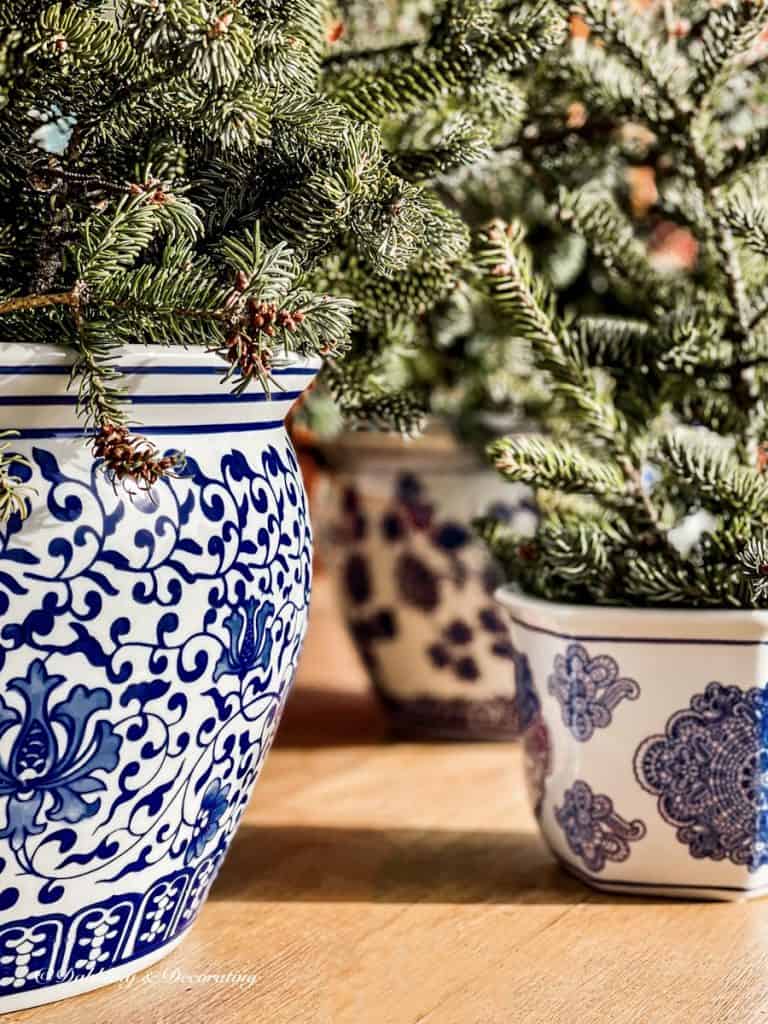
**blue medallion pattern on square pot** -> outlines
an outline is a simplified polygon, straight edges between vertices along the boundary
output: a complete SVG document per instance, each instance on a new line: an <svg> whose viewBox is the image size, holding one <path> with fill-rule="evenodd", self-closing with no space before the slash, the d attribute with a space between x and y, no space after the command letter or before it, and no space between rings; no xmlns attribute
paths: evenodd
<svg viewBox="0 0 768 1024"><path fill-rule="evenodd" d="M687 846L692 857L743 865L753 872L768 863L768 691L756 688L746 690L712 681L703 693L693 697L689 707L674 714L667 723L665 733L649 737L638 747L634 762L637 779L646 791L658 797L658 809L664 821L675 828L678 840Z"/></svg>
<svg viewBox="0 0 768 1024"><path fill-rule="evenodd" d="M641 692L635 680L620 677L618 664L612 657L605 655L590 657L585 647L579 643L568 644L565 655L558 654L555 659L553 672L548 681L548 692L559 701L564 723L577 741L586 742L593 736L595 729L604 729L611 724L613 711L623 699L636 700Z"/></svg>
<svg viewBox="0 0 768 1024"><path fill-rule="evenodd" d="M628 860L631 851L630 843L643 839L646 834L646 825L639 819L628 821L614 810L613 802L607 795L594 793L589 785L583 780L578 780L565 792L562 807L555 807L555 816L566 837L570 849L579 857L590 871L601 872L608 861L620 862Z"/></svg>
<svg viewBox="0 0 768 1024"><path fill-rule="evenodd" d="M484 548L473 535L472 518L490 509L524 529L536 520L528 488L515 489L479 462L474 454L441 432L410 443L384 438L343 438L327 451L336 468L337 510L330 528L333 544L328 550L348 628L396 733L411 737L457 739L510 739L520 732L514 686L514 656L508 625L493 604L492 594L501 579Z"/></svg>
<svg viewBox="0 0 768 1024"><path fill-rule="evenodd" d="M311 577L311 535L298 465L283 426L284 414L317 372L310 363L280 368L282 390L270 398L259 391L231 397L217 385L221 367L212 356L177 349L136 349L124 358L132 401L141 405L142 429L169 449L185 449L187 466L177 477L160 482L150 495L116 490L90 455L67 390L67 361L52 351L15 346L0 369L0 427L17 427L18 473L29 486L29 518L13 517L0 535L0 1011L28 1006L116 980L168 951L194 919L221 863L273 738L294 675L306 628Z"/></svg>

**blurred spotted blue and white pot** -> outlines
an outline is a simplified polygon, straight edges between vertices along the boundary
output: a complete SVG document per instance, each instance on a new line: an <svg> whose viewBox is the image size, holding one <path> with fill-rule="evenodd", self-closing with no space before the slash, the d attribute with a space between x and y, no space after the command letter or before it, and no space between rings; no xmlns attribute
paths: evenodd
<svg viewBox="0 0 768 1024"><path fill-rule="evenodd" d="M768 694L765 653L768 643L768 614L754 611L649 610L572 606L534 600L504 587L497 596L511 618L530 797L542 831L553 853L567 869L598 889L708 899L740 899L768 892Z"/></svg>
<svg viewBox="0 0 768 1024"><path fill-rule="evenodd" d="M518 733L511 644L508 625L494 604L493 595L500 579L483 546L472 535L471 521L485 511L515 521L521 530L532 529L536 521L528 488L506 484L471 451L456 444L446 431L434 430L415 442L374 434L347 435L328 447L336 472L330 559L348 628L397 733L411 737L458 739L511 739Z"/></svg>
<svg viewBox="0 0 768 1024"><path fill-rule="evenodd" d="M20 429L14 448L28 458L31 516L0 529L0 1012L16 1009L101 987L157 960L177 945L207 895L271 743L295 670L306 626L311 574L311 538L302 485L283 423L287 410L317 372L308 362L277 371L282 388L270 398L255 390L235 399L220 385L221 365L215 357L195 350L133 348L124 360L135 420L163 449L187 452L187 470L132 501L113 487L94 463L77 424L65 357L47 348L4 346L0 348L0 427Z"/></svg>

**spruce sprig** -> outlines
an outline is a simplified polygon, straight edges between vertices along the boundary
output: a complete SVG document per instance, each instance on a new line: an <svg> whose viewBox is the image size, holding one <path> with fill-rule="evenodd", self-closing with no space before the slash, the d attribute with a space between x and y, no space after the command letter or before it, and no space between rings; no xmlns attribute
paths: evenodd
<svg viewBox="0 0 768 1024"><path fill-rule="evenodd" d="M558 40L564 20L552 2L514 5L478 0L445 0L434 22L412 48L384 55L358 54L336 61L325 0L214 2L210 0L27 0L8 0L0 6L0 313L5 339L66 346L73 354L72 383L82 416L115 480L151 481L162 465L129 424L119 360L125 345L137 342L199 346L222 356L222 375L237 392L250 385L269 388L274 363L295 354L330 358L329 385L354 419L412 431L422 416L423 401L385 371L386 353L414 351L423 335L417 325L428 309L449 294L469 265L469 231L434 186L435 176L490 154L491 133L478 127L491 110L498 126L512 96L518 124L522 108L517 77ZM405 122L423 114L430 130L417 138Z"/></svg>
<svg viewBox="0 0 768 1024"><path fill-rule="evenodd" d="M536 366L546 373L557 404L545 437L512 437L491 447L491 458L506 477L535 485L542 518L534 539L511 536L504 524L485 523L481 529L514 582L548 599L595 603L740 607L768 602L768 448L764 448L768 426L768 212L764 188L768 164L768 129L765 112L766 66L755 47L768 19L768 4L724 1L703 12L693 4L676 5L681 21L670 24L657 4L643 13L627 0L585 0L567 8L580 12L591 35L574 43L559 62L556 76L562 96L551 95L543 113L531 112L523 135L536 140L531 152L532 165L561 222L574 232L603 268L603 285L621 314L578 315L547 299L543 281L534 273L519 225L495 225L480 238L477 259L488 291L514 331L529 344ZM590 158L591 180L574 186L561 155L565 142ZM659 263L658 236L685 238L687 257L674 269ZM638 204L629 185L639 162L654 190ZM604 130L604 146L589 131L593 120ZM575 107L580 124L568 128Z"/></svg>

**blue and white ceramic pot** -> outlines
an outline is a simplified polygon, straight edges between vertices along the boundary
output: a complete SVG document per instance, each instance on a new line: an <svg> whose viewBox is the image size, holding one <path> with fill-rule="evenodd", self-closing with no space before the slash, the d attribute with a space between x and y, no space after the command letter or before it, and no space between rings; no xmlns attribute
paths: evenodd
<svg viewBox="0 0 768 1024"><path fill-rule="evenodd" d="M134 500L114 488L93 460L76 418L65 357L49 349L0 346L0 427L20 430L13 447L29 459L30 517L0 529L0 1011L14 1010L92 989L130 974L168 954L194 920L221 863L273 738L295 670L306 626L311 574L311 537L300 475L283 424L285 414L316 373L314 364L295 365L277 372L282 389L269 398L255 389L234 399L219 382L222 364L210 354L171 348L133 348L123 361L136 423L164 449L186 452L186 471Z"/></svg>
<svg viewBox="0 0 768 1024"><path fill-rule="evenodd" d="M483 545L472 535L472 519L488 511L515 521L519 529L531 529L536 522L528 488L508 485L469 449L458 445L447 432L434 429L415 442L370 433L344 436L327 449L335 468L331 538L334 542L328 554L348 628L397 734L413 738L507 740L517 736L517 710L509 626L492 599L500 578Z"/></svg>
<svg viewBox="0 0 768 1024"><path fill-rule="evenodd" d="M570 871L597 888L619 892L730 900L762 895L768 891L768 698L766 658L768 615L764 612L633 609L572 606L534 600L504 587L498 596L511 618L521 722L524 733L527 778L533 808L552 853Z"/></svg>

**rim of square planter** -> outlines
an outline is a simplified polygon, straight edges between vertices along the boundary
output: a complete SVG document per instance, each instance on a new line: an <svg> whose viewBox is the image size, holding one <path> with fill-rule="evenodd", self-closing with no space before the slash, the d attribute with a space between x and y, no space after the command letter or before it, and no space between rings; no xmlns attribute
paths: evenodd
<svg viewBox="0 0 768 1024"><path fill-rule="evenodd" d="M512 585L502 585L495 593L496 600L511 612L513 621L537 631L567 638L584 634L583 639L614 640L628 639L684 642L688 636L695 643L705 643L715 630L728 630L730 641L748 643L760 642L759 637L765 636L764 642L768 647L768 610L723 608L710 608L648 607L578 604L551 601L527 595ZM553 619L562 625L559 630L552 630ZM724 643L722 639L713 638L712 643Z"/></svg>

